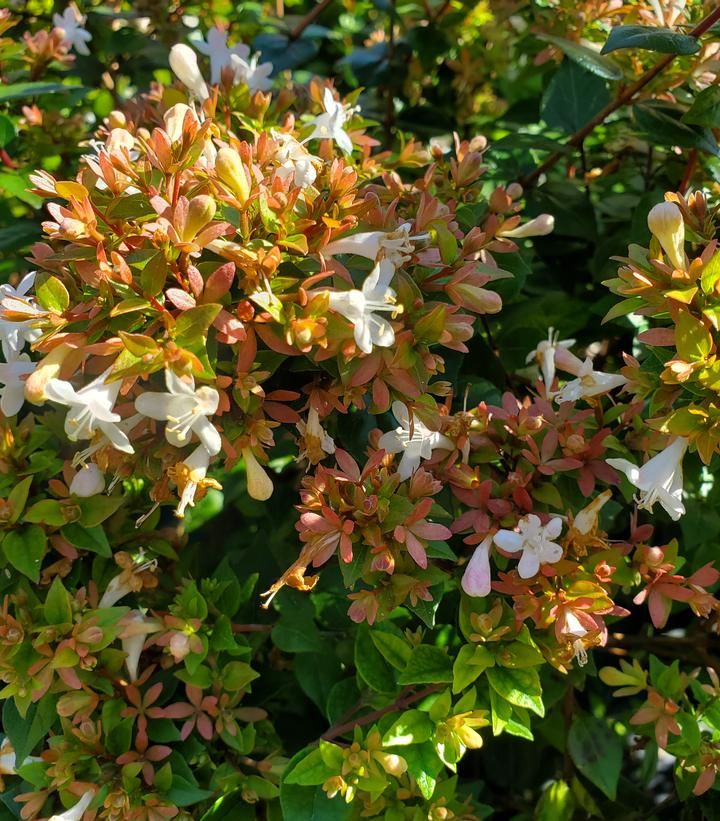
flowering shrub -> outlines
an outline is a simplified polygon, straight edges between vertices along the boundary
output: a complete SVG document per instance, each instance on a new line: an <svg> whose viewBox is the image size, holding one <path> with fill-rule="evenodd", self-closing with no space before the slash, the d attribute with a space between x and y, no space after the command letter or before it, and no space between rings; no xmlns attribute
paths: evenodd
<svg viewBox="0 0 720 821"><path fill-rule="evenodd" d="M717 116L711 30L720 14L698 2L664 11L656 4L536 4L524 15L508 15L501 5L421 4L402 12L321 2L302 17L260 7L227 19L204 8L34 8L27 20L2 11L0 26L23 37L0 40L0 143L2 204L0 312L0 441L2 801L8 818L78 821L134 819L420 819L654 817L683 801L700 817L712 817L720 759L715 538L720 532L713 469L719 444L720 257L714 184ZM524 115L517 86L504 88L492 67L523 73L546 77L541 118L551 137L507 126ZM634 101L634 126L619 148L595 129ZM459 103L429 143L420 112L448 94ZM665 127L668 158L638 138L655 120ZM490 32L495 43L476 78L473 69ZM138 59L146 38L163 53ZM607 84L625 79L612 103Z"/></svg>

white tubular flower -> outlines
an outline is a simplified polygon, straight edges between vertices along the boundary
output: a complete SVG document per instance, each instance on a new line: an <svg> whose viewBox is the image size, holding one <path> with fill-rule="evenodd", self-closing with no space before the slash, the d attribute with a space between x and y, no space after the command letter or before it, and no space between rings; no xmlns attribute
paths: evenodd
<svg viewBox="0 0 720 821"><path fill-rule="evenodd" d="M327 433L320 423L318 412L314 407L310 407L308 411L307 423L303 420L299 421L296 426L303 440L303 449L298 458L307 458L311 464L316 464L328 455L333 454L335 450L334 440Z"/></svg>
<svg viewBox="0 0 720 821"><path fill-rule="evenodd" d="M75 805L62 813L51 816L47 821L81 821L82 817L92 801L95 794L94 790L87 790Z"/></svg>
<svg viewBox="0 0 720 821"><path fill-rule="evenodd" d="M489 553L493 540L492 536L487 536L476 548L465 569L460 585L467 595L474 597L486 597L491 591L491 571Z"/></svg>
<svg viewBox="0 0 720 821"><path fill-rule="evenodd" d="M198 488L212 487L216 489L223 488L216 480L206 478L211 456L204 445L200 445L185 459L174 466L171 470L171 477L177 486L180 496L180 501L176 510L177 518L184 518L186 508L195 506L195 498Z"/></svg>
<svg viewBox="0 0 720 821"><path fill-rule="evenodd" d="M33 320L35 316L45 315L43 311L36 311L33 297L27 294L34 285L36 274L34 271L25 275L14 289L10 284L0 284L0 342L5 359L9 360L21 351L26 342L32 342L40 336L41 331L33 327ZM3 317L6 311L15 315L20 314L29 316L27 320L13 321Z"/></svg>
<svg viewBox="0 0 720 821"><path fill-rule="evenodd" d="M250 447L246 447L241 450L242 456L244 460L246 469L246 477L248 493L251 498L261 501L266 501L273 493L274 487L271 479L258 461Z"/></svg>
<svg viewBox="0 0 720 821"><path fill-rule="evenodd" d="M313 184L317 176L315 164L321 162L319 158L310 154L306 150L292 135L272 130L271 135L279 145L276 154L276 158L280 164L276 173L284 182L292 176L294 185L304 188Z"/></svg>
<svg viewBox="0 0 720 821"><path fill-rule="evenodd" d="M344 317L354 325L354 338L359 350L368 354L372 352L373 346L384 347L393 346L395 339L394 330L387 320L377 315L377 311L396 315L402 312L402 307L397 305L395 291L388 286L396 269L391 265L379 261L364 281L361 291L354 289L347 291L329 293L329 307Z"/></svg>
<svg viewBox="0 0 720 821"><path fill-rule="evenodd" d="M392 403L392 413L401 426L394 430L383 434L379 441L379 447L390 453L402 453L402 457L398 466L398 474L402 480L406 480L419 468L421 460L431 458L433 451L437 449L451 451L455 446L449 438L439 432L430 430L417 417L411 418L407 406L402 402L397 400Z"/></svg>
<svg viewBox="0 0 720 821"><path fill-rule="evenodd" d="M188 46L184 44L176 44L171 48L169 58L170 67L182 84L190 91L191 95L197 98L202 102L209 98L209 92L205 81L199 69L195 52Z"/></svg>
<svg viewBox="0 0 720 821"><path fill-rule="evenodd" d="M499 530L493 537L495 544L501 549L508 553L523 552L517 567L520 578L527 579L533 577L538 573L541 563L554 563L562 559L563 551L561 546L552 541L560 536L562 528L562 520L557 517L550 520L547 525L542 525L538 515L530 514L518 521L517 531Z"/></svg>
<svg viewBox="0 0 720 821"><path fill-rule="evenodd" d="M142 589L143 585L141 574L148 570L153 571L157 566L157 561L153 559L140 564L134 564L124 570L110 580L105 591L98 604L98 608L107 608L112 607L122 598L126 595L132 592L137 592Z"/></svg>
<svg viewBox="0 0 720 821"><path fill-rule="evenodd" d="M344 105L334 99L332 91L326 87L323 97L324 112L313 119L312 124L314 128L308 139L330 139L335 141L344 153L351 154L353 150L353 144L348 134L344 131L343 127L348 119L355 109Z"/></svg>
<svg viewBox="0 0 720 821"><path fill-rule="evenodd" d="M571 530L582 536L586 536L597 528L600 510L611 498L612 492L608 489L599 494L592 502L578 512L573 521Z"/></svg>
<svg viewBox="0 0 720 821"><path fill-rule="evenodd" d="M6 363L0 363L0 383L2 387L0 391L0 409L5 417L13 416L18 413L25 401L25 378L36 369L37 363L31 361L27 354L23 353L17 355Z"/></svg>
<svg viewBox="0 0 720 821"><path fill-rule="evenodd" d="M219 402L219 393L211 386L202 386L196 390L193 377L187 382L181 379L170 369L165 369L167 392L149 392L142 394L136 399L135 406L138 413L160 421L166 421L165 434L169 443L179 448L189 443L192 432L196 435L211 456L221 451L221 436L208 418L216 413Z"/></svg>
<svg viewBox="0 0 720 821"><path fill-rule="evenodd" d="M117 423L121 421L121 417L112 411L121 386L120 380L110 383L105 381L110 373L109 368L99 376L77 392L69 382L55 378L49 380L45 388L45 395L49 400L69 406L65 421L65 432L71 441L92 439L99 430L105 435L115 449L132 454L134 450L127 436Z"/></svg>
<svg viewBox="0 0 720 821"><path fill-rule="evenodd" d="M223 68L232 64L232 55L246 61L250 54L250 50L247 45L239 43L232 47L227 46L228 33L217 25L208 30L206 40L195 41L194 45L199 52L209 58L211 67L211 84L215 85L220 82Z"/></svg>
<svg viewBox="0 0 720 821"><path fill-rule="evenodd" d="M330 257L340 254L355 254L376 261L386 260L397 268L409 259L414 251L413 240L425 239L425 236L409 237L410 224L406 223L400 226L397 230L388 232L384 231L360 232L330 242L322 251L323 256Z"/></svg>
<svg viewBox="0 0 720 821"><path fill-rule="evenodd" d="M619 374L609 374L594 370L591 359L587 357L579 372L577 378L566 383L555 395L555 401L559 403L576 401L581 398L588 398L606 393L627 383L627 379Z"/></svg>
<svg viewBox="0 0 720 821"><path fill-rule="evenodd" d="M82 466L75 475L69 487L70 493L80 497L87 498L101 493L105 488L105 481L103 473L97 465L93 463L89 463Z"/></svg>
<svg viewBox="0 0 720 821"><path fill-rule="evenodd" d="M235 73L234 80L235 84L246 84L251 92L260 91L268 91L272 86L272 81L269 77L273 70L273 64L269 62L259 63L259 54L255 54L248 61L235 54L231 55L231 64Z"/></svg>
<svg viewBox="0 0 720 821"><path fill-rule="evenodd" d="M575 339L559 340L559 334L551 326L548 330L548 338L539 342L536 348L527 355L525 363L537 362L540 366L543 382L549 394L556 374L556 358L562 361L561 367L566 370L577 375L582 367L582 361L567 350L575 343Z"/></svg>
<svg viewBox="0 0 720 821"><path fill-rule="evenodd" d="M513 229L505 230L500 230L497 234L498 237L516 239L549 235L554 229L554 216L547 214L542 214L537 217L524 224L520 225Z"/></svg>
<svg viewBox="0 0 720 821"><path fill-rule="evenodd" d="M677 437L663 450L640 467L625 459L607 459L606 462L612 467L624 473L630 481L640 492L636 499L639 508L651 511L655 503L658 501L675 522L686 512L682 501L683 485L682 461L689 444L688 438Z"/></svg>
<svg viewBox="0 0 720 821"><path fill-rule="evenodd" d="M87 45L92 39L92 35L83 28L86 19L85 15L82 15L72 3L64 10L62 15L56 14L53 15L53 25L63 31L63 37L77 53L86 56L91 54Z"/></svg>
<svg viewBox="0 0 720 821"><path fill-rule="evenodd" d="M141 654L148 635L162 631L164 627L160 620L147 617L140 611L135 610L129 613L123 620L124 627L120 635L122 648L126 655L125 663L127 668L130 681L133 682L137 680Z"/></svg>
<svg viewBox="0 0 720 821"><path fill-rule="evenodd" d="M189 111L195 122L199 124L199 120L195 111L189 106L183 103L177 103L167 110L163 117L166 132L171 142L174 143L182 138L183 131L183 127L186 116Z"/></svg>
<svg viewBox="0 0 720 821"><path fill-rule="evenodd" d="M686 263L684 250L685 232L685 226L681 210L674 202L664 202L656 205L649 211L647 220L650 231L658 240L662 248L675 269L685 270Z"/></svg>

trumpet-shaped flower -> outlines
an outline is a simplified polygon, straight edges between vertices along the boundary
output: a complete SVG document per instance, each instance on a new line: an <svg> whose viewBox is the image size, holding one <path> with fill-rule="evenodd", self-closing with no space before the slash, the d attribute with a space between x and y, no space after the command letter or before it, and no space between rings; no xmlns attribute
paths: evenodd
<svg viewBox="0 0 720 821"><path fill-rule="evenodd" d="M609 374L594 370L591 359L587 358L581 367L576 379L567 382L555 395L555 400L559 403L576 401L581 398L587 398L603 394L623 385L627 382L626 378L619 374Z"/></svg>
<svg viewBox="0 0 720 821"><path fill-rule="evenodd" d="M404 224L394 231L381 231L361 232L342 237L329 243L323 250L323 256L329 257L341 254L355 254L376 261L386 260L396 268L408 260L414 251L413 240L422 239L426 237L410 237L410 224Z"/></svg>
<svg viewBox="0 0 720 821"><path fill-rule="evenodd" d="M536 348L527 355L526 362L530 363L534 361L539 365L546 390L550 393L555 376L557 363L564 370L577 374L582 366L582 361L568 350L575 343L574 339L559 340L559 334L551 326L548 330L548 338L539 342Z"/></svg>
<svg viewBox="0 0 720 821"><path fill-rule="evenodd" d="M236 56L242 60L246 60L250 55L250 48L241 42L231 47L227 44L228 32L216 25L208 30L205 40L194 41L195 48L202 54L208 57L210 61L211 71L210 83L214 85L220 83L222 70L224 67L232 65L232 56Z"/></svg>
<svg viewBox="0 0 720 821"><path fill-rule="evenodd" d="M140 657L148 635L163 631L165 625L159 620L145 616L141 611L136 610L131 612L121 621L124 626L120 636L122 648L126 655L125 663L128 671L130 682L137 681Z"/></svg>
<svg viewBox="0 0 720 821"><path fill-rule="evenodd" d="M2 387L0 391L0 411L7 417L17 414L25 401L25 378L36 369L37 363L32 362L27 354L22 353L11 359L6 363L0 363L0 383Z"/></svg>
<svg viewBox="0 0 720 821"><path fill-rule="evenodd" d="M219 490L223 487L215 480L206 478L211 456L205 446L200 445L185 459L174 466L171 470L171 477L177 486L180 496L180 500L176 512L179 519L184 517L186 508L194 506L196 493L201 489L211 487Z"/></svg>
<svg viewBox="0 0 720 821"><path fill-rule="evenodd" d="M234 70L234 82L237 84L246 84L251 92L262 91L268 91L272 86L272 81L269 77L273 70L273 64L269 62L259 63L259 54L255 54L249 59L244 59L236 54L231 54L231 65Z"/></svg>
<svg viewBox="0 0 720 821"><path fill-rule="evenodd" d="M314 163L320 163L319 158L309 154L306 150L292 135L272 130L271 134L273 138L279 145L276 153L276 157L280 165L276 173L278 177L284 181L292 177L294 185L304 188L313 184L318 174Z"/></svg>
<svg viewBox="0 0 720 821"><path fill-rule="evenodd" d="M529 514L519 521L517 531L499 530L494 537L495 544L501 549L508 553L522 553L517 569L521 578L526 579L533 577L538 573L541 563L555 563L562 557L563 553L562 547L553 541L560 535L562 528L562 520L556 517L550 520L547 525L542 525L538 516L534 514Z"/></svg>
<svg viewBox="0 0 720 821"><path fill-rule="evenodd" d="M82 817L92 801L95 794L95 790L89 790L84 793L76 804L69 809L61 813L51 816L47 821L81 821Z"/></svg>
<svg viewBox="0 0 720 821"><path fill-rule="evenodd" d="M678 436L664 449L640 467L625 459L606 459L607 463L612 467L623 472L639 491L637 502L640 509L651 510L658 501L675 522L686 512L682 501L683 483L682 462L689 443L688 439Z"/></svg>
<svg viewBox="0 0 720 821"><path fill-rule="evenodd" d="M188 46L184 44L176 44L170 49L169 61L171 69L180 81L190 92L192 96L198 98L201 102L209 98L207 85L199 69L195 52Z"/></svg>
<svg viewBox="0 0 720 821"><path fill-rule="evenodd" d="M62 31L63 37L77 53L86 56L91 54L87 45L92 39L92 35L83 27L87 18L82 15L72 3L64 10L62 15L56 14L53 15L53 25Z"/></svg>
<svg viewBox="0 0 720 821"><path fill-rule="evenodd" d="M330 139L336 142L343 152L351 154L353 150L352 140L343 128L349 117L356 110L335 100L330 89L326 87L323 98L324 113L316 116L312 122L313 130L307 139Z"/></svg>
<svg viewBox="0 0 720 821"><path fill-rule="evenodd" d="M115 449L128 453L134 453L133 448L126 434L118 425L121 420L120 415L112 411L121 386L120 380L110 383L105 381L111 370L107 369L100 376L77 392L69 382L55 378L49 380L45 388L45 394L48 399L68 406L65 422L65 432L70 440L92 439L99 430L105 435Z"/></svg>
<svg viewBox="0 0 720 821"><path fill-rule="evenodd" d="M258 461L255 455L250 447L244 447L241 451L245 463L248 494L254 499L261 501L266 501L273 493L274 487L271 479Z"/></svg>
<svg viewBox="0 0 720 821"><path fill-rule="evenodd" d="M328 434L320 423L318 412L314 407L309 407L307 421L301 420L295 425L302 438L302 450L298 458L307 458L312 465L316 464L329 455L335 452L334 440Z"/></svg>
<svg viewBox="0 0 720 821"><path fill-rule="evenodd" d="M681 270L685 270L685 255L684 251L685 231L685 226L681 210L674 202L664 202L656 205L649 211L647 220L650 231L655 236L674 267Z"/></svg>
<svg viewBox="0 0 720 821"><path fill-rule="evenodd" d="M518 226L512 229L504 230L500 230L496 236L506 238L525 238L537 236L544 236L550 234L554 229L554 217L549 214L542 214L537 217L524 224Z"/></svg>
<svg viewBox="0 0 720 821"><path fill-rule="evenodd" d="M221 444L220 434L208 418L216 413L219 402L219 394L213 387L205 386L196 389L192 377L188 383L180 378L170 369L165 369L165 376L167 392L149 392L142 394L136 399L135 405L137 412L153 419L166 421L165 434L169 443L179 448L189 443L192 432L196 435L211 456L220 452Z"/></svg>
<svg viewBox="0 0 720 821"><path fill-rule="evenodd" d="M454 444L449 438L437 431L433 431L428 428L418 419L409 414L407 406L403 402L395 400L392 406L392 412L400 426L394 430L383 434L379 441L379 447L390 453L403 453L398 468L398 474L402 480L406 480L419 468L421 459L430 459L434 450L453 450Z"/></svg>
<svg viewBox="0 0 720 821"><path fill-rule="evenodd" d="M329 307L343 316L353 324L355 342L361 351L368 354L372 352L373 346L384 347L393 346L395 339L394 330L387 320L377 315L380 311L396 315L402 311L402 307L397 305L395 291L388 286L394 274L394 267L379 261L364 281L361 290L354 289L347 291L329 293Z"/></svg>
<svg viewBox="0 0 720 821"><path fill-rule="evenodd" d="M27 295L34 285L36 273L34 271L27 274L21 279L16 287L6 284L0 285L0 342L4 356L8 361L21 351L26 342L33 342L42 332L33 327L33 319L35 315L34 297ZM17 316L28 316L26 320L18 320L5 318L8 313Z"/></svg>
<svg viewBox="0 0 720 821"><path fill-rule="evenodd" d="M486 597L491 591L491 571L489 555L493 537L488 535L476 548L466 567L461 581L461 585L466 594L472 597Z"/></svg>

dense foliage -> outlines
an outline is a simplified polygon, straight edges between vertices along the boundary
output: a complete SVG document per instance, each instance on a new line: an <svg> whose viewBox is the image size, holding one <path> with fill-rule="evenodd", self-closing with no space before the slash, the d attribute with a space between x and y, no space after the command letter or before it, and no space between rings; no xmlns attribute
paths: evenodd
<svg viewBox="0 0 720 821"><path fill-rule="evenodd" d="M720 450L720 21L716 2L378 0L210 4L117 0L78 6L15 0L0 12L0 632L2 819L388 821L715 818L720 812L720 677L717 454Z"/></svg>

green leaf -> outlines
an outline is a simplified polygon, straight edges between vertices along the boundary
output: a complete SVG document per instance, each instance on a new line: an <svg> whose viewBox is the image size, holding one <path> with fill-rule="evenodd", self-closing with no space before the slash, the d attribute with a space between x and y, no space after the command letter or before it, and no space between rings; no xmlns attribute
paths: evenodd
<svg viewBox="0 0 720 821"><path fill-rule="evenodd" d="M712 128L716 128L720 127L720 87L716 85L712 85L702 90L693 100L691 107L682 117L682 121L689 124Z"/></svg>
<svg viewBox="0 0 720 821"><path fill-rule="evenodd" d="M0 85L0 102L4 102L15 99L25 99L44 94L68 93L69 92L82 90L82 87L66 85L60 83L40 82L23 82L11 84Z"/></svg>
<svg viewBox="0 0 720 821"><path fill-rule="evenodd" d="M197 342L205 337L208 329L220 311L222 306L218 304L208 304L194 307L184 312L177 318L175 328L175 342L181 346L186 346Z"/></svg>
<svg viewBox="0 0 720 821"><path fill-rule="evenodd" d="M453 692L458 693L463 690L474 681L488 668L495 664L495 657L485 646L468 644L460 649L453 665Z"/></svg>
<svg viewBox="0 0 720 821"><path fill-rule="evenodd" d="M10 492L7 500L12 512L8 522L15 524L19 519L25 507L29 493L30 487L32 483L32 476L29 476L17 483Z"/></svg>
<svg viewBox="0 0 720 821"><path fill-rule="evenodd" d="M48 310L61 314L65 312L69 306L70 302L70 298L67 290L65 286L57 277L51 276L36 286L36 296L41 306Z"/></svg>
<svg viewBox="0 0 720 821"><path fill-rule="evenodd" d="M496 667L487 669L486 675L491 686L496 692L512 704L530 710L540 716L544 716L545 710L542 698L542 689L537 671L533 669L517 669Z"/></svg>
<svg viewBox="0 0 720 821"><path fill-rule="evenodd" d="M82 512L80 519L80 524L87 528L94 528L99 525L111 516L121 507L125 500L122 495L108 496L99 494L94 496L78 499L78 504Z"/></svg>
<svg viewBox="0 0 720 821"><path fill-rule="evenodd" d="M108 558L112 556L112 550L104 530L101 526L89 527L84 526L78 523L71 523L62 528L61 535L77 548L95 553Z"/></svg>
<svg viewBox="0 0 720 821"><path fill-rule="evenodd" d="M590 72L570 60L565 60L551 81L544 96L541 111L543 119L550 128L557 129L569 134L574 133L585 125L610 102L610 96L605 80Z"/></svg>
<svg viewBox="0 0 720 821"><path fill-rule="evenodd" d="M426 713L415 709L405 711L383 736L382 744L387 747L422 743L430 739L434 730L434 724Z"/></svg>
<svg viewBox="0 0 720 821"><path fill-rule="evenodd" d="M702 291L706 294L711 293L720 279L720 251L717 251L703 269L701 276L701 285Z"/></svg>
<svg viewBox="0 0 720 821"><path fill-rule="evenodd" d="M535 811L535 821L572 821L576 806L576 802L571 789L567 782L561 780L557 780L549 783L545 788Z"/></svg>
<svg viewBox="0 0 720 821"><path fill-rule="evenodd" d="M609 37L601 51L603 55L619 49L637 48L666 54L685 55L695 54L702 46L697 38L670 29L637 25L627 25L612 28Z"/></svg>
<svg viewBox="0 0 720 821"><path fill-rule="evenodd" d="M292 653L315 652L322 650L322 640L317 627L312 617L304 612L296 613L288 612L283 614L273 628L271 635L274 644L281 650Z"/></svg>
<svg viewBox="0 0 720 821"><path fill-rule="evenodd" d="M370 636L376 648L389 663L398 670L404 670L410 657L412 650L411 646L402 638L384 630L370 630Z"/></svg>
<svg viewBox="0 0 720 821"><path fill-rule="evenodd" d="M46 694L39 702L30 704L25 716L20 715L12 698L5 701L2 713L2 724L3 730L14 748L17 762L22 762L46 736L58 718L56 710L56 697Z"/></svg>
<svg viewBox="0 0 720 821"><path fill-rule="evenodd" d="M396 684L395 675L392 668L376 648L370 636L370 632L366 625L361 625L358 629L356 635L354 654L355 665L359 674L369 687L379 692L389 693L396 691Z"/></svg>
<svg viewBox="0 0 720 821"><path fill-rule="evenodd" d="M561 49L568 58L586 70L604 79L611 80L621 80L623 75L621 68L610 58L606 57L592 49L573 41L567 40L561 37L544 34L537 34L538 39L551 43Z"/></svg>
<svg viewBox="0 0 720 821"><path fill-rule="evenodd" d="M12 121L6 114L0 114L0 149L6 146L16 137L16 131Z"/></svg>
<svg viewBox="0 0 720 821"><path fill-rule="evenodd" d="M681 358L687 362L701 361L706 359L713 346L712 336L702 321L698 319L688 311L682 310L679 314L676 324L675 340L678 353Z"/></svg>
<svg viewBox="0 0 720 821"><path fill-rule="evenodd" d="M2 543L3 550L8 561L13 567L36 583L39 582L41 563L46 551L47 538L43 529L36 525L31 525L22 529L10 531L6 536Z"/></svg>
<svg viewBox="0 0 720 821"><path fill-rule="evenodd" d="M655 144L671 147L676 146L699 149L715 156L720 156L720 150L711 129L690 125L682 120L683 111L678 107L666 102L651 100L635 104L632 109L637 127Z"/></svg>
<svg viewBox="0 0 720 821"><path fill-rule="evenodd" d="M308 786L321 785L329 778L339 772L330 768L323 759L323 755L319 749L315 749L307 755L302 758L284 777L284 782L290 784L296 784L302 786Z"/></svg>
<svg viewBox="0 0 720 821"><path fill-rule="evenodd" d="M442 763L436 753L432 744L427 742L422 744L409 746L401 752L408 765L408 771L415 780L423 796L427 800L431 799L435 790L437 778L443 767Z"/></svg>
<svg viewBox="0 0 720 821"><path fill-rule="evenodd" d="M33 523L43 524L56 527L63 526L66 522L66 518L61 504L58 500L52 499L45 499L37 502L30 507L25 513L22 521Z"/></svg>
<svg viewBox="0 0 720 821"><path fill-rule="evenodd" d="M72 616L71 599L67 590L65 589L59 576L56 576L48 592L43 608L44 617L48 624L68 624L72 622Z"/></svg>
<svg viewBox="0 0 720 821"><path fill-rule="evenodd" d="M166 280L168 265L163 253L154 249L139 249L131 253L126 257L126 261L130 268L140 273L140 284L143 292L153 297L158 295L163 289Z"/></svg>
<svg viewBox="0 0 720 821"><path fill-rule="evenodd" d="M452 661L443 649L429 645L421 644L414 648L407 665L399 679L399 683L403 684L422 683L449 683L453 681Z"/></svg>
<svg viewBox="0 0 720 821"><path fill-rule="evenodd" d="M250 665L244 662L237 661L233 661L223 666L220 678L223 688L230 692L235 692L246 689L251 682L259 677L259 673L252 669Z"/></svg>
<svg viewBox="0 0 720 821"><path fill-rule="evenodd" d="M567 742L568 751L575 765L582 774L597 787L611 800L615 800L618 782L621 770L623 754L623 747L621 739L604 721L586 714L575 717L569 732Z"/></svg>

